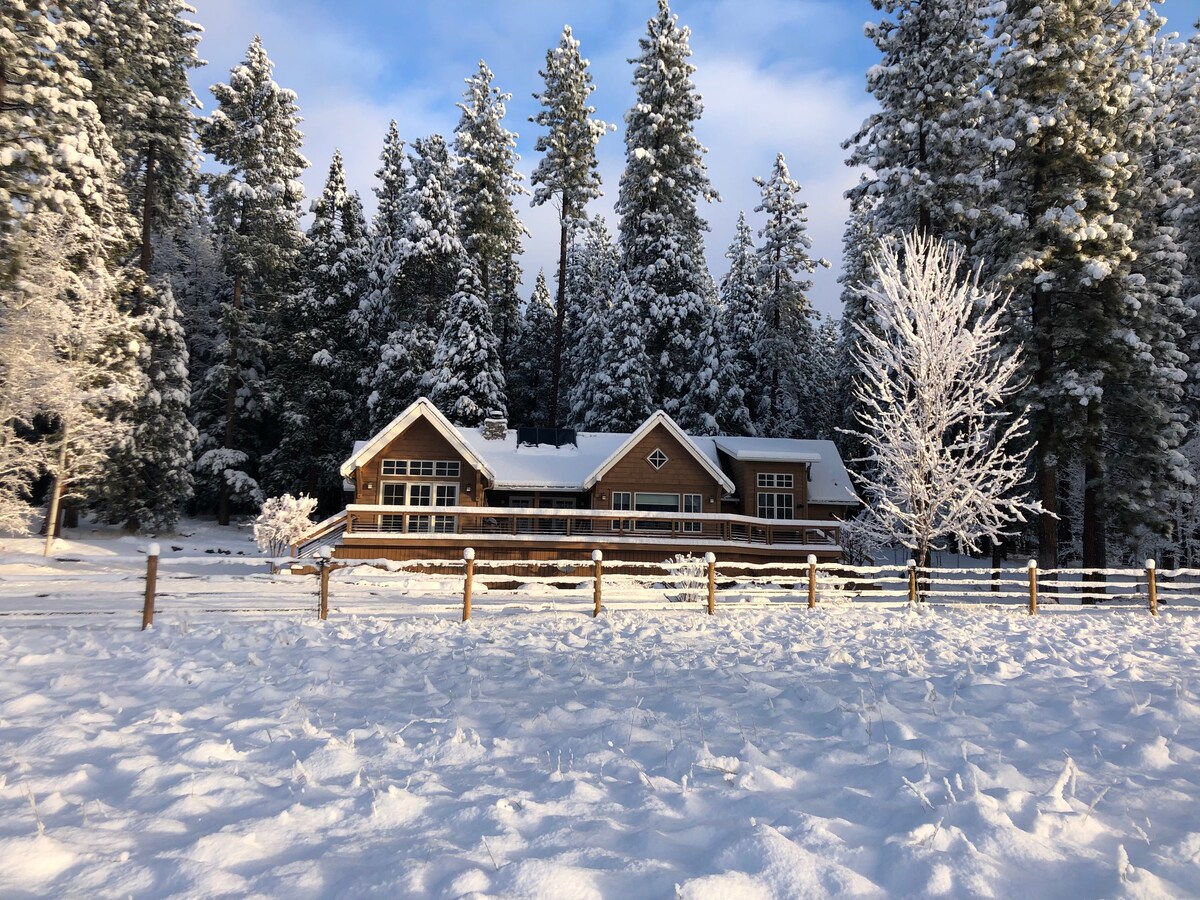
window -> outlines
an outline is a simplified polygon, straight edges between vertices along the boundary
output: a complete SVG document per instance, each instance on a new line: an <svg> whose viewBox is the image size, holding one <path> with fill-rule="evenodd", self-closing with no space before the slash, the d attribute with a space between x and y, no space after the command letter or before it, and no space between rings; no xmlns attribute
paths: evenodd
<svg viewBox="0 0 1200 900"><path fill-rule="evenodd" d="M403 506L406 502L406 492L407 484L403 482L384 482L382 485L382 496L381 501L382 505Z"/></svg>
<svg viewBox="0 0 1200 900"><path fill-rule="evenodd" d="M432 485L426 484L413 484L409 486L409 505L414 506L432 506Z"/></svg>
<svg viewBox="0 0 1200 900"><path fill-rule="evenodd" d="M678 513L680 509L680 495L673 493L659 493L637 492L635 496L634 508L639 511ZM645 531L669 531L672 527L671 523L651 520L636 520L635 529Z"/></svg>
<svg viewBox="0 0 1200 900"><path fill-rule="evenodd" d="M769 519L788 519L793 518L794 495L790 493L770 493L758 492L757 497L758 517Z"/></svg>
<svg viewBox="0 0 1200 900"><path fill-rule="evenodd" d="M433 476L434 470L434 462L426 460L414 460L409 462L409 474L415 476L425 476L429 477Z"/></svg>
<svg viewBox="0 0 1200 900"><path fill-rule="evenodd" d="M428 515L412 515L407 517L408 521L406 530L410 533L428 533L430 530L430 523L431 517Z"/></svg>
<svg viewBox="0 0 1200 900"><path fill-rule="evenodd" d="M683 497L683 512L693 514L702 513L702 496L698 494L685 494ZM687 533L698 533L702 531L703 525L701 522L683 522L680 526L681 531Z"/></svg>
<svg viewBox="0 0 1200 900"><path fill-rule="evenodd" d="M447 515L436 515L432 517L433 521L433 531L437 533L455 533L455 523L456 517Z"/></svg>
<svg viewBox="0 0 1200 900"><path fill-rule="evenodd" d="M394 476L407 474L407 460L385 459L382 462L382 468L381 472L382 476Z"/></svg>
<svg viewBox="0 0 1200 900"><path fill-rule="evenodd" d="M435 506L457 506L457 501L458 489L457 485L446 485L440 484L435 486Z"/></svg>
<svg viewBox="0 0 1200 900"><path fill-rule="evenodd" d="M437 461L434 465L434 473L435 477L459 477L460 473L460 463L456 461Z"/></svg>
<svg viewBox="0 0 1200 900"><path fill-rule="evenodd" d="M461 462L445 460L439 461L419 460L383 459L381 466L381 476L406 476L456 478L460 476L461 470Z"/></svg>
<svg viewBox="0 0 1200 900"><path fill-rule="evenodd" d="M385 514L380 517L380 530L384 532L403 532L403 522L404 516L395 514Z"/></svg>
<svg viewBox="0 0 1200 900"><path fill-rule="evenodd" d="M792 488L794 485L794 476L789 473L759 473L757 476L757 486L761 488Z"/></svg>
<svg viewBox="0 0 1200 900"><path fill-rule="evenodd" d="M655 449L646 459L656 470L660 470L669 460L665 453L659 449Z"/></svg>
<svg viewBox="0 0 1200 900"><path fill-rule="evenodd" d="M611 505L613 510L632 510L632 492L613 492L612 496ZM615 530L629 530L632 526L631 520L613 520L612 527Z"/></svg>

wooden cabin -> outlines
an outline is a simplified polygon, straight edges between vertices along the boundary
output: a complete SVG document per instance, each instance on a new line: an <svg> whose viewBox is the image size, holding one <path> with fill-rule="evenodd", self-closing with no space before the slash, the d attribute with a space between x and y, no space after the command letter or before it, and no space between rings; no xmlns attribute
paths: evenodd
<svg viewBox="0 0 1200 900"><path fill-rule="evenodd" d="M428 399L420 398L368 441L358 443L341 468L349 497L345 511L315 527L301 544L308 549L322 543L332 545L336 557L350 559L460 559L464 547L474 547L479 558L505 560L585 560L598 548L610 559L657 563L675 554L714 552L723 559L753 562L804 560L811 553L823 561L841 560L840 522L857 503L847 472L833 443L826 441L688 435L662 410L652 414L634 433L592 433L561 429L510 429L502 419L490 419L480 428L455 427Z"/></svg>

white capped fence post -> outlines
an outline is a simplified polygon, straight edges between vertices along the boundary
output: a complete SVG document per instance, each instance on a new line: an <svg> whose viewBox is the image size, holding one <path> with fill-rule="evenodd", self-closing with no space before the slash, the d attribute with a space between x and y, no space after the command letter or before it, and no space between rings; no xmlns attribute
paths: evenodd
<svg viewBox="0 0 1200 900"><path fill-rule="evenodd" d="M142 626L142 630L145 630L153 624L153 620L155 608L155 601L157 570L161 546L157 543L151 543L148 548L147 555L147 567Z"/></svg>
<svg viewBox="0 0 1200 900"><path fill-rule="evenodd" d="M603 552L597 549L592 552L592 558L594 565L594 606L593 617L598 617L601 611L602 595L602 570Z"/></svg>
<svg viewBox="0 0 1200 900"><path fill-rule="evenodd" d="M1146 560L1145 564L1149 599L1149 610L1151 615L1157 617L1158 611L1156 576L1156 561L1152 558Z"/></svg>
<svg viewBox="0 0 1200 900"><path fill-rule="evenodd" d="M716 559L715 554L710 551L705 553L704 559L707 565L708 604L707 611L709 615L715 615L715 565Z"/></svg>
<svg viewBox="0 0 1200 900"><path fill-rule="evenodd" d="M469 547L464 549L463 554L463 558L466 564L463 599L463 612L462 621L466 622L470 619L471 613L471 597L472 581L474 568L475 552L474 548Z"/></svg>
<svg viewBox="0 0 1200 900"><path fill-rule="evenodd" d="M916 561L910 558L907 563L908 585L909 604L916 606L917 602L917 576Z"/></svg>
<svg viewBox="0 0 1200 900"><path fill-rule="evenodd" d="M1038 564L1036 559L1030 559L1027 564L1028 569L1029 587L1029 615L1033 616L1037 615L1038 607Z"/></svg>
<svg viewBox="0 0 1200 900"><path fill-rule="evenodd" d="M808 609L815 609L816 601L817 557L813 554L807 555L808 571Z"/></svg>

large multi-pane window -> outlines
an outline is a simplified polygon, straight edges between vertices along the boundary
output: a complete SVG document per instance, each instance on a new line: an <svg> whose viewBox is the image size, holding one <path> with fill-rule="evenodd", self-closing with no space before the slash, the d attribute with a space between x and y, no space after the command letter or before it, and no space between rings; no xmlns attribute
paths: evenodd
<svg viewBox="0 0 1200 900"><path fill-rule="evenodd" d="M381 483L380 504L389 506L446 507L458 505L459 488L457 484L436 483L410 480L429 478L458 478L461 474L461 462L451 460L422 460L386 459L381 462ZM451 532L456 531L456 517L444 515L386 515L380 517L380 529L384 531L401 531L410 533Z"/></svg>
<svg viewBox="0 0 1200 900"><path fill-rule="evenodd" d="M656 512L678 513L680 509L680 495L675 493L665 493L637 492L634 496L634 508L639 511ZM669 531L672 527L671 523L661 521L640 519L635 522L635 529L645 531Z"/></svg>
<svg viewBox="0 0 1200 900"><path fill-rule="evenodd" d="M758 492L757 497L758 517L770 519L793 519L794 494L788 493Z"/></svg>
<svg viewBox="0 0 1200 900"><path fill-rule="evenodd" d="M407 484L404 482L383 482L382 487L381 503L384 505L401 506L406 505L407 489Z"/></svg>
<svg viewBox="0 0 1200 900"><path fill-rule="evenodd" d="M757 486L760 488L785 488L790 489L794 487L794 476L790 473L759 473L757 476Z"/></svg>
<svg viewBox="0 0 1200 900"><path fill-rule="evenodd" d="M457 461L383 459L381 466L381 477L403 476L422 477L457 478L461 473L461 463Z"/></svg>

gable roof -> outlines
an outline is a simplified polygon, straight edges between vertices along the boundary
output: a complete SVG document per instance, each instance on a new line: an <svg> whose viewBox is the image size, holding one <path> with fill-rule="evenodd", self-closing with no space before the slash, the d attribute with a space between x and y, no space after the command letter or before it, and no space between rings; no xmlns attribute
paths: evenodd
<svg viewBox="0 0 1200 900"><path fill-rule="evenodd" d="M737 436L694 437L695 444L717 461L721 452L739 461L760 462L803 463L809 465L808 500L809 504L857 505L861 502L855 492L850 476L834 443L828 440L808 439L762 438Z"/></svg>
<svg viewBox="0 0 1200 900"><path fill-rule="evenodd" d="M426 397L420 397L367 442L355 442L354 453L341 465L340 472L343 477L351 477L355 469L375 456L419 418L424 418L472 465L479 470L491 481L495 480L494 472L485 460L477 454L463 438L456 427Z"/></svg>
<svg viewBox="0 0 1200 900"><path fill-rule="evenodd" d="M726 491L731 493L736 489L733 482L714 461L702 452L688 435L663 410L657 410L634 432L609 455L583 482L584 490L590 489L641 440L655 428L660 425L667 429L689 453Z"/></svg>

